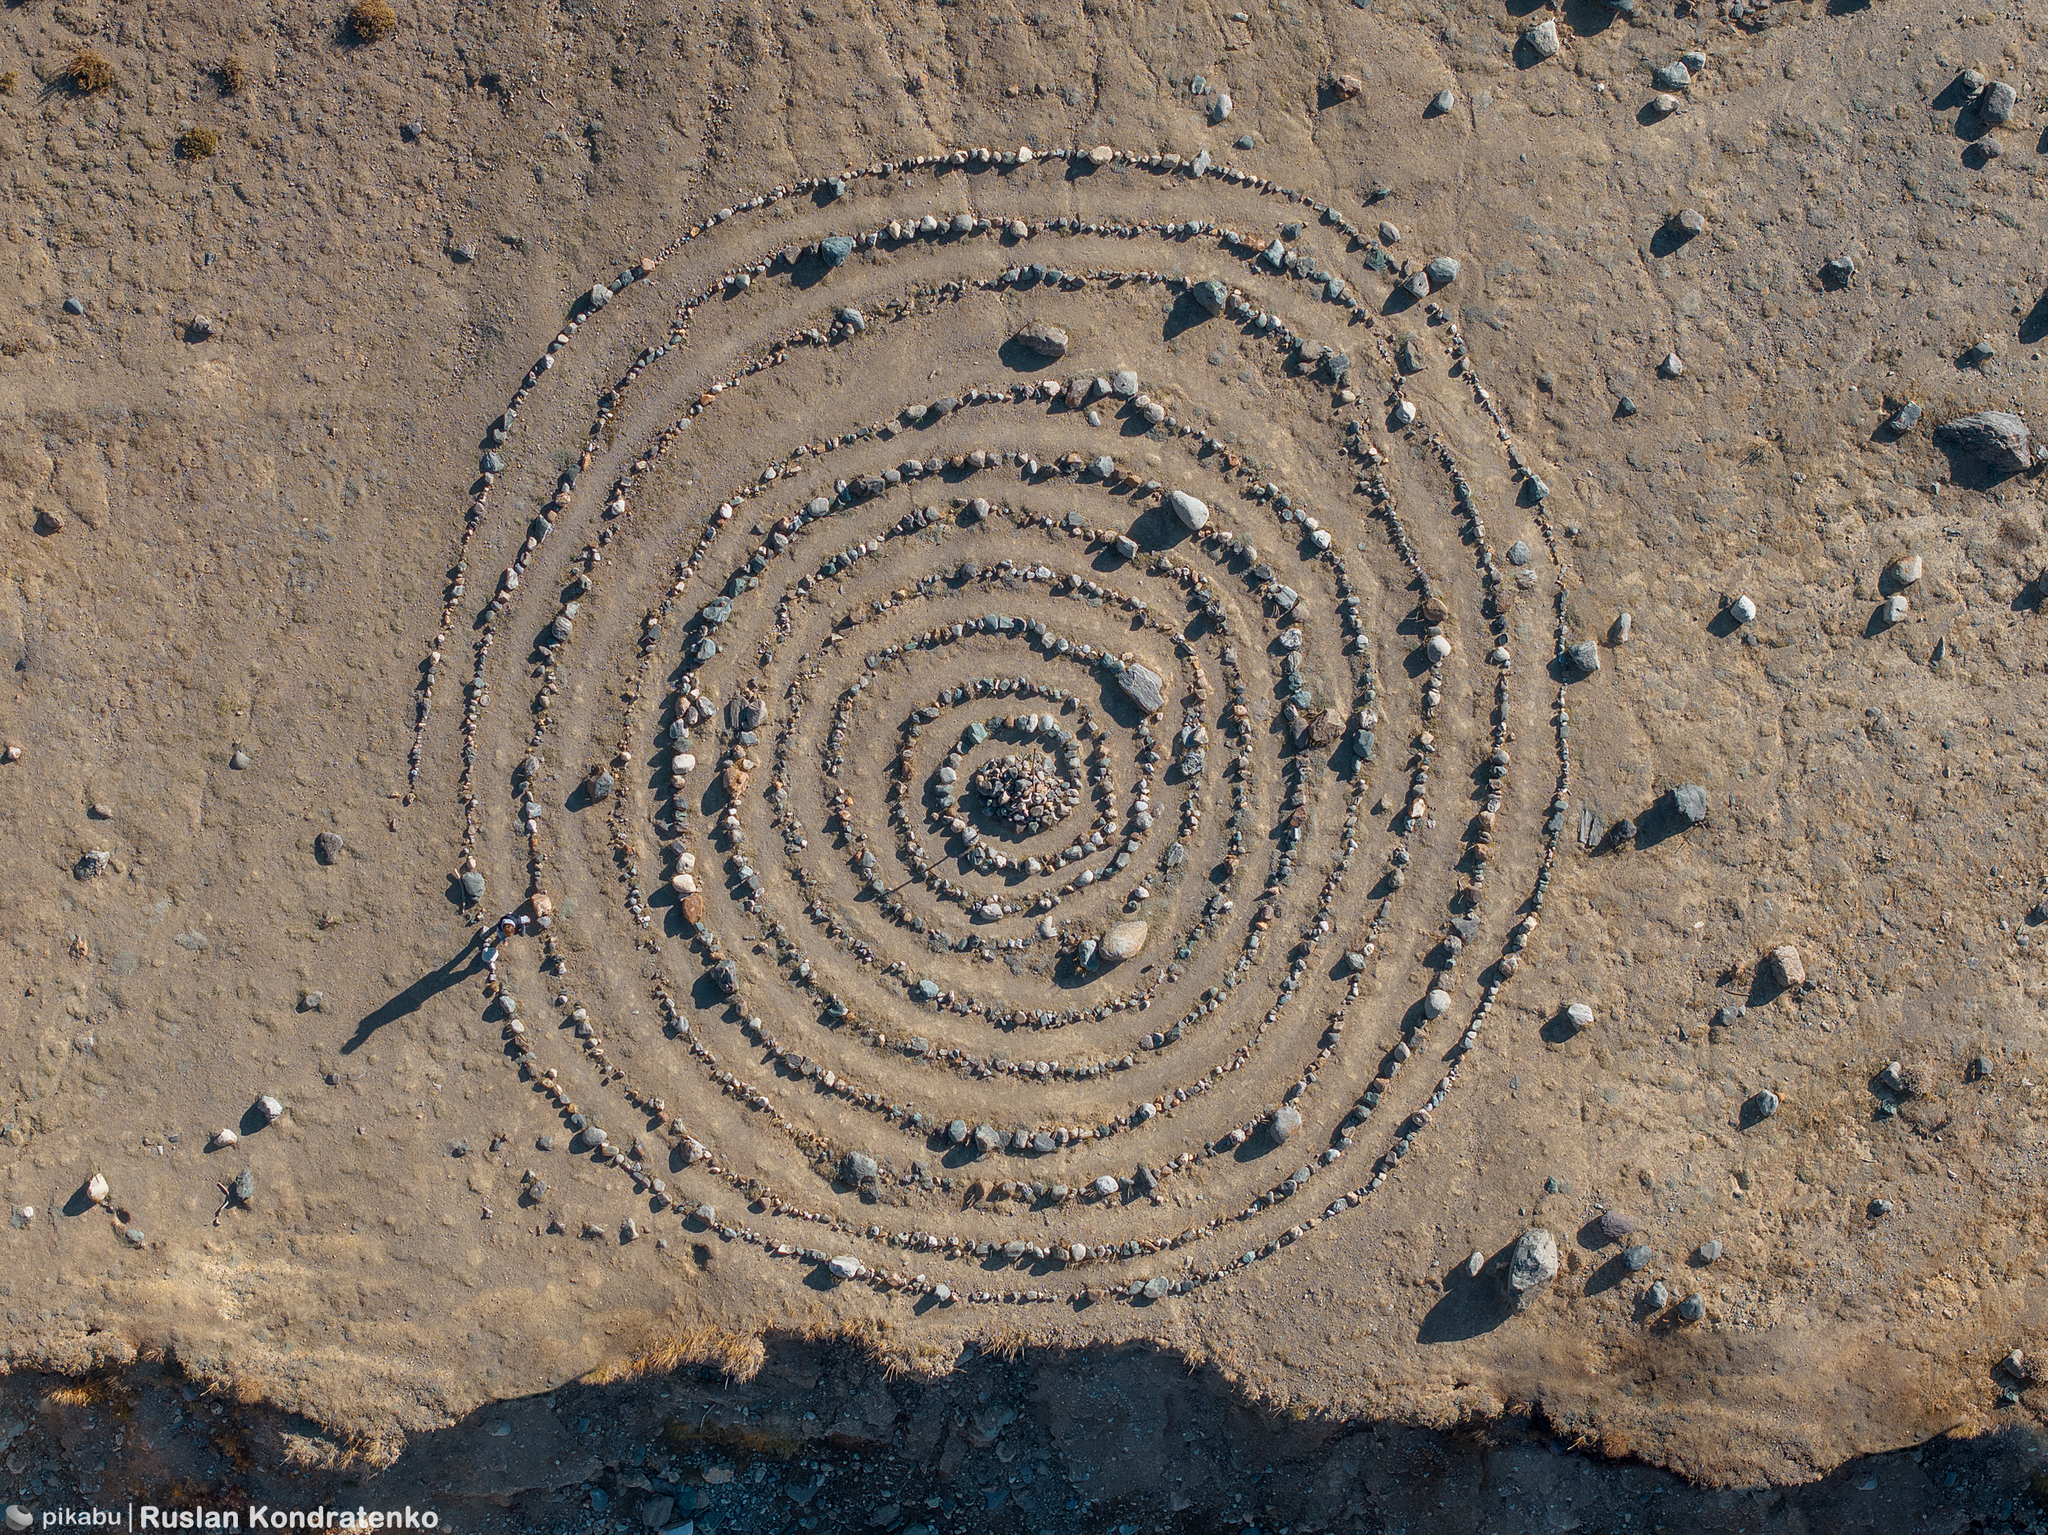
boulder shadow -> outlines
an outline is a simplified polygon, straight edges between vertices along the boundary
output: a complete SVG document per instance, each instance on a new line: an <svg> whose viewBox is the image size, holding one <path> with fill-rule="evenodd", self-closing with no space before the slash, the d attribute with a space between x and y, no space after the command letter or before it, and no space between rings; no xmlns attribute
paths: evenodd
<svg viewBox="0 0 2048 1535"><path fill-rule="evenodd" d="M1517 1299L1506 1283L1506 1270L1512 1251L1512 1243L1489 1257L1478 1276L1469 1276L1461 1264L1444 1282L1445 1292L1427 1312L1418 1329L1417 1343L1431 1345L1465 1341L1491 1333L1516 1314Z"/></svg>

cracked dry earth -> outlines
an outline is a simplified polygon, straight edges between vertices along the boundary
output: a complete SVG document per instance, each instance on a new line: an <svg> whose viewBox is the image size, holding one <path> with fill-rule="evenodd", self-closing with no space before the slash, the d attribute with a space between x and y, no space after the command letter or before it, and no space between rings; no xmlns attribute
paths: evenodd
<svg viewBox="0 0 2048 1535"><path fill-rule="evenodd" d="M1872 7L1566 8L1549 58L1527 5L561 8L409 8L377 43L325 11L19 5L0 18L11 337L0 348L0 462L9 526L4 1067L4 1360L75 1375L148 1361L303 1419L278 1456L390 1458L408 1436L573 1382L703 1365L746 1379L769 1341L842 1338L933 1382L981 1351L1165 1348L1262 1411L1337 1423L1514 1423L1715 1484L1795 1483L1933 1435L2031 1434L2042 1305L2037 1037L2042 523L2034 479L1973 457L1946 427L1978 410L2040 417L2040 23L1890 0ZM78 48L112 64L107 91L66 84ZM1555 1263L1512 1261L1531 1229L1555 1237Z"/></svg>

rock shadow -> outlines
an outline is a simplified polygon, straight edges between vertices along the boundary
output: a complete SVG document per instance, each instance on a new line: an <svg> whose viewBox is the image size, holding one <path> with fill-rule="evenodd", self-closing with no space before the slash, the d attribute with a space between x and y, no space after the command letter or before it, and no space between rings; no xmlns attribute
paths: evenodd
<svg viewBox="0 0 2048 1535"><path fill-rule="evenodd" d="M1430 1345L1466 1341L1496 1330L1518 1312L1517 1298L1505 1280L1513 1243L1498 1249L1484 1264L1479 1275L1471 1277L1460 1264L1444 1282L1444 1293L1425 1315L1416 1333L1419 1344Z"/></svg>

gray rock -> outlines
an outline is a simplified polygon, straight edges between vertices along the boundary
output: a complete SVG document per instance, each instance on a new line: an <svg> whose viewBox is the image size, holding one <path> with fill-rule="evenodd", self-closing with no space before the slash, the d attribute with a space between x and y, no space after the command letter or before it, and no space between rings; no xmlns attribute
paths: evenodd
<svg viewBox="0 0 2048 1535"><path fill-rule="evenodd" d="M879 1166L871 1155L857 1151L849 1151L843 1159L841 1169L842 1176L848 1183L861 1184L872 1181L879 1176Z"/></svg>
<svg viewBox="0 0 2048 1535"><path fill-rule="evenodd" d="M1566 1010L1567 1020L1578 1030L1583 1030L1591 1027L1595 1020L1594 1010L1588 1004L1580 1002L1570 1005Z"/></svg>
<svg viewBox="0 0 2048 1535"><path fill-rule="evenodd" d="M1131 664L1116 676L1121 690L1148 715L1160 712L1164 703L1163 682L1159 675L1143 664Z"/></svg>
<svg viewBox="0 0 2048 1535"><path fill-rule="evenodd" d="M317 835L314 841L314 849L317 861L324 865L332 865L337 861L343 850L343 843L338 834L331 832L324 832Z"/></svg>
<svg viewBox="0 0 2048 1535"><path fill-rule="evenodd" d="M1996 126L2004 125L2012 117L2017 101L2017 93L2014 87L2004 81L1992 81L1984 89L1975 103L1978 113L1986 123Z"/></svg>
<svg viewBox="0 0 2048 1535"><path fill-rule="evenodd" d="M1192 531L1198 531L1206 527L1210 517L1209 509L1204 501L1184 491L1177 489L1169 493L1167 500L1168 507L1182 524Z"/></svg>
<svg viewBox="0 0 2048 1535"><path fill-rule="evenodd" d="M1678 816L1689 825L1699 825L1707 820L1709 812L1705 791L1697 784L1685 783L1673 787L1670 792L1673 807Z"/></svg>
<svg viewBox="0 0 2048 1535"><path fill-rule="evenodd" d="M1531 563L1533 556L1526 542L1518 539L1506 550L1506 558L1509 564L1516 567L1525 567Z"/></svg>
<svg viewBox="0 0 2048 1535"><path fill-rule="evenodd" d="M1063 328L1043 321L1033 321L1021 328L1013 339L1022 347L1035 355L1051 359L1063 358L1069 347L1069 335Z"/></svg>
<svg viewBox="0 0 2048 1535"><path fill-rule="evenodd" d="M1111 390L1117 397L1128 400L1135 397L1139 391L1140 385L1138 376L1134 371L1127 369L1119 369L1112 375L1110 383Z"/></svg>
<svg viewBox="0 0 2048 1535"><path fill-rule="evenodd" d="M1401 233L1398 227L1387 221L1382 221L1379 226L1378 231L1380 242L1384 245L1392 245L1398 243L1401 237Z"/></svg>
<svg viewBox="0 0 2048 1535"><path fill-rule="evenodd" d="M1958 418L1935 428L1935 438L1981 460L1992 469L2012 473L2024 471L2031 461L2028 446L2030 434L2028 426L2018 415L2003 411L1985 411Z"/></svg>
<svg viewBox="0 0 2048 1535"><path fill-rule="evenodd" d="M1895 593L1887 598L1881 608L1881 621L1887 626L1895 626L1906 621L1910 614L1910 601L1904 593Z"/></svg>
<svg viewBox="0 0 2048 1535"><path fill-rule="evenodd" d="M481 900L485 893L486 883L484 875L478 870L468 870L462 874L460 882L465 895L472 901Z"/></svg>
<svg viewBox="0 0 2048 1535"><path fill-rule="evenodd" d="M856 242L852 236L842 235L826 236L820 243L820 253L827 264L836 267L848 260L854 251Z"/></svg>
<svg viewBox="0 0 2048 1535"><path fill-rule="evenodd" d="M1536 1228L1528 1231L1517 1241L1511 1255L1508 1273L1509 1288L1518 1295L1523 1295L1553 1280L1559 1271L1559 1255L1556 1237L1547 1230ZM1551 26L1554 38L1554 25L1546 21L1545 26Z"/></svg>
<svg viewBox="0 0 2048 1535"><path fill-rule="evenodd" d="M1571 665L1583 674L1590 675L1600 670L1601 662L1597 641L1583 640L1568 647L1566 656Z"/></svg>
<svg viewBox="0 0 2048 1535"><path fill-rule="evenodd" d="M1555 19L1546 19L1540 23L1527 29L1523 34L1523 39L1540 59L1550 59L1560 51L1561 44Z"/></svg>
<svg viewBox="0 0 2048 1535"><path fill-rule="evenodd" d="M246 1206L253 1198L255 1191L255 1182L252 1169L244 1168L236 1177L231 1185L232 1195L236 1201Z"/></svg>
<svg viewBox="0 0 2048 1535"><path fill-rule="evenodd" d="M1718 1239L1711 1239L1702 1243L1697 1250L1698 1257L1703 1264L1710 1264L1716 1261L1723 1255L1724 1249L1723 1245Z"/></svg>
<svg viewBox="0 0 2048 1535"><path fill-rule="evenodd" d="M1207 278L1193 285L1189 290L1189 297L1210 315L1222 314L1228 299L1228 287L1217 278Z"/></svg>
<svg viewBox="0 0 2048 1535"><path fill-rule="evenodd" d="M235 771L246 770L251 764L251 759L245 752L238 748L231 753L229 760L229 766Z"/></svg>
<svg viewBox="0 0 2048 1535"><path fill-rule="evenodd" d="M1469 1256L1462 1266L1468 1278L1477 1278L1483 1271L1485 1264L1485 1258L1482 1252L1475 1250Z"/></svg>
<svg viewBox="0 0 2048 1535"><path fill-rule="evenodd" d="M1275 1110L1269 1122L1269 1134L1276 1143L1283 1144L1299 1131L1303 1123L1301 1112L1290 1104Z"/></svg>
<svg viewBox="0 0 2048 1535"><path fill-rule="evenodd" d="M1805 984L1806 971L1798 949L1791 945L1779 945L1772 950L1767 959L1768 970L1771 979L1780 989L1787 989Z"/></svg>
<svg viewBox="0 0 2048 1535"><path fill-rule="evenodd" d="M1670 92L1687 90L1692 83L1692 74L1687 65L1681 60L1662 65L1653 71L1653 83L1658 90Z"/></svg>
<svg viewBox="0 0 2048 1535"><path fill-rule="evenodd" d="M1679 1305L1678 1314L1682 1320L1690 1323L1702 1320L1705 1314L1705 1304L1702 1296L1696 1292L1687 1296Z"/></svg>
<svg viewBox="0 0 2048 1535"><path fill-rule="evenodd" d="M1429 261L1424 269L1432 290L1441 289L1456 281L1461 271L1461 264L1457 259L1446 256L1439 256Z"/></svg>
<svg viewBox="0 0 2048 1535"><path fill-rule="evenodd" d="M1781 1106L1778 1097L1772 1090L1766 1089L1759 1092L1750 1100L1757 1117L1765 1119L1775 1116Z"/></svg>
<svg viewBox="0 0 2048 1535"><path fill-rule="evenodd" d="M1645 1295L1645 1303L1651 1310L1661 1311L1669 1305L1669 1289L1661 1279L1651 1285Z"/></svg>
<svg viewBox="0 0 2048 1535"><path fill-rule="evenodd" d="M75 296L65 298L62 306L65 313L74 316L83 316L86 311L85 301Z"/></svg>
<svg viewBox="0 0 2048 1535"><path fill-rule="evenodd" d="M1846 255L1837 255L1824 262L1820 270L1820 276L1824 286L1834 289L1846 288L1857 274L1854 259Z"/></svg>
<svg viewBox="0 0 2048 1535"><path fill-rule="evenodd" d="M1654 1251L1646 1244L1638 1244L1626 1248L1622 1256L1624 1264L1630 1272L1639 1272L1648 1267L1654 1259Z"/></svg>
<svg viewBox="0 0 2048 1535"><path fill-rule="evenodd" d="M1431 105L1433 112L1440 115L1452 111L1455 105L1455 94L1449 87L1441 90L1433 97Z"/></svg>
<svg viewBox="0 0 2048 1535"><path fill-rule="evenodd" d="M1895 434L1902 434L1911 430L1918 422L1922 415L1922 407L1917 403L1909 401L1901 406L1889 419L1886 424L1888 430Z"/></svg>
<svg viewBox="0 0 2048 1535"><path fill-rule="evenodd" d="M1706 221L1702 212L1695 208L1688 207L1679 210L1672 220L1673 227L1681 234L1689 238L1699 235L1705 231Z"/></svg>

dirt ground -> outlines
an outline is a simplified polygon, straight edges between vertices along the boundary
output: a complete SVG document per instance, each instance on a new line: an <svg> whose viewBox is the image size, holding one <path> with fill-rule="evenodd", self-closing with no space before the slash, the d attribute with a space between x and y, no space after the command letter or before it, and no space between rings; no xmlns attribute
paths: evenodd
<svg viewBox="0 0 2048 1535"><path fill-rule="evenodd" d="M1941 429L1978 410L2043 420L2041 21L1921 5L1410 5L400 6L392 16L32 1L0 12L7 286L0 313L0 494L8 530L0 1063L0 1365L77 1376L136 1366L294 1418L276 1464L386 1463L413 1437L585 1382L705 1367L749 1381L782 1349L844 1339L934 1392L987 1352L1069 1361L1160 1349L1245 1413L1396 1434L1498 1425L1728 1488L1799 1484L1930 1439L2031 1443L2044 1313L2038 1038L2043 528L2035 473L2000 470ZM1555 1237L1555 1267L1514 1288L1530 1230Z"/></svg>

